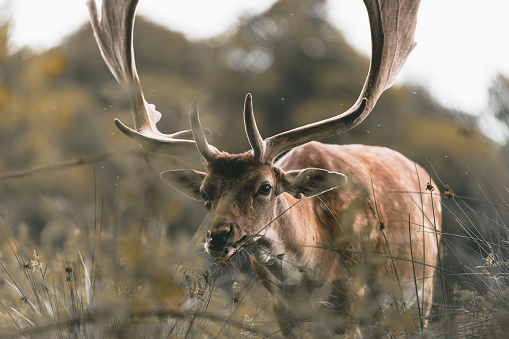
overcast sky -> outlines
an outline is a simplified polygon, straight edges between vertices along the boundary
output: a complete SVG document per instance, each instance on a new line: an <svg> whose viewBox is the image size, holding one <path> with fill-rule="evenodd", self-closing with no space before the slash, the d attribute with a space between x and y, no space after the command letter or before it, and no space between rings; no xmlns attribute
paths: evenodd
<svg viewBox="0 0 509 339"><path fill-rule="evenodd" d="M499 72L509 77L509 0L422 0L416 34L417 47L412 53L398 80L423 84L443 105L475 114L487 111L488 87ZM235 25L239 16L247 13L254 14L261 13L273 4L275 0L192 0L178 1L156 0L140 0L138 13L174 30L179 30L194 40L216 35ZM0 17L10 17L14 24L11 34L14 49L26 45L38 48L46 48L57 45L63 37L70 34L86 22L88 13L84 0L0 0ZM357 49L367 54L370 50L369 31L365 10L361 0L329 0L329 19Z"/></svg>

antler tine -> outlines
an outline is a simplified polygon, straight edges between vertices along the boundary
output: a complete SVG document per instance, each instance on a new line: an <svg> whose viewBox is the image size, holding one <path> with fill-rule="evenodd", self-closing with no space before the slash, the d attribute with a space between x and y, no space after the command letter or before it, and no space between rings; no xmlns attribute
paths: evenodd
<svg viewBox="0 0 509 339"><path fill-rule="evenodd" d="M136 141L144 148L151 151L174 155L191 155L196 149L195 141L190 140L184 140L192 137L191 131L183 131L172 134L164 134L157 130L156 123L161 119L161 113L156 110L154 105L150 104L145 100L136 69L133 46L133 31L136 8L139 0L103 0L102 8L100 14L95 0L88 0L87 5L89 9L90 19L96 40L106 64L118 82L129 94L135 126L135 130L130 128L115 118L115 124L122 132Z"/></svg>
<svg viewBox="0 0 509 339"><path fill-rule="evenodd" d="M194 100L192 104L190 119L192 130L193 135L196 142L197 149L203 158L206 162L210 162L221 153L214 147L207 143L206 137L200 122L198 111L198 105L197 100Z"/></svg>
<svg viewBox="0 0 509 339"><path fill-rule="evenodd" d="M421 0L364 0L370 23L372 47L370 68L362 91L357 101L348 111L334 117L278 134L264 140L266 150L263 161L269 163L273 161L277 156L285 151L305 143L339 134L348 130L358 125L368 116L382 92L391 86L410 53L416 45L414 39L417 17L417 11Z"/></svg>
<svg viewBox="0 0 509 339"><path fill-rule="evenodd" d="M252 95L248 93L245 98L244 111L244 123L247 136L250 144L252 148L252 152L253 156L256 160L261 161L264 157L266 145L260 134L258 129L256 123L253 110Z"/></svg>

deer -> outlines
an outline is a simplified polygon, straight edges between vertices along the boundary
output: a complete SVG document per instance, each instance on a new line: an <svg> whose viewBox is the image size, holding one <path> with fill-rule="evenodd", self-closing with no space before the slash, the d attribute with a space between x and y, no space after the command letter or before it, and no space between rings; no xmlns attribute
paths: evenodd
<svg viewBox="0 0 509 339"><path fill-rule="evenodd" d="M252 269L271 296L274 313L284 335L297 337L309 319L315 319L326 333L360 334L360 327L368 328L374 319L382 323L397 314L416 328L425 326L432 303L442 216L440 194L433 191L435 184L427 171L396 151L379 146L326 144L316 141L345 132L359 125L371 112L381 94L392 85L415 45L414 38L419 0L382 1L364 0L369 20L372 50L369 71L359 97L350 109L333 117L286 131L267 138L262 137L255 120L252 94L246 94L243 111L245 130L251 149L241 154L229 154L208 143L207 134L200 124L197 100L193 101L190 112L191 129L168 134L160 132L156 126L162 115L145 99L136 67L133 44L133 30L138 0L104 0L100 11L95 0L87 0L94 35L103 58L114 77L129 95L135 128L129 127L115 118L116 127L127 136L140 144L143 150L177 156L200 155L205 171L190 169L169 170L161 173L161 179L191 199L202 201L210 217L203 247L211 257L227 262L241 252L248 255Z"/></svg>

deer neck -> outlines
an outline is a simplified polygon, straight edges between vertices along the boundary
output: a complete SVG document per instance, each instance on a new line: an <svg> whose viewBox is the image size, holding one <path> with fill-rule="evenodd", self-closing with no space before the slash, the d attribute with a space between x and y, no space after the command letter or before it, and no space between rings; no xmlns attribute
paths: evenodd
<svg viewBox="0 0 509 339"><path fill-rule="evenodd" d="M255 240L256 246L252 246L248 251L252 258L266 269L272 276L273 282L281 287L287 286L302 285L303 280L308 281L320 262L315 253L316 244L322 241L316 220L309 217L314 215L312 211L313 207L309 197L298 200L283 192L278 198L273 222L262 231L259 238ZM306 220L306 225L302 225L302 220Z"/></svg>

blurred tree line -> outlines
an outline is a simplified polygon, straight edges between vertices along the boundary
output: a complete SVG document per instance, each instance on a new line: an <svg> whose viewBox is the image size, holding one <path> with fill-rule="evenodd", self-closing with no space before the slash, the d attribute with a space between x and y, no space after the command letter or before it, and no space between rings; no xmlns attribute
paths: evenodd
<svg viewBox="0 0 509 339"><path fill-rule="evenodd" d="M13 52L9 49L9 22L0 25L0 211L13 228L28 233L33 240L46 239L57 245L71 224L86 225L85 230L92 230L98 222L104 227L146 227L153 222L170 228L173 235L178 229L194 232L207 214L198 202L190 201L160 181L159 172L167 169L192 166L199 169L199 160L143 153L137 144L117 131L113 123L114 116L131 125L129 101L103 62L88 24L51 50L36 52L26 49ZM142 18L137 19L134 39L138 69L146 97L164 115L158 128L166 133L189 128L188 114L192 100L198 97L203 125L212 131L209 141L220 149L230 152L242 152L250 148L243 128L242 110L245 93L252 92L259 128L264 137L338 114L352 105L360 92L369 66L369 59L349 46L341 34L326 21L326 2L322 0L293 1L281 0L262 15L240 17L237 27L221 36L204 41L190 42L180 33L169 31ZM430 170L441 191L449 184L457 197L470 197L472 210L498 214L484 205L493 188L504 190L508 178L507 163L508 144L499 146L478 131L478 118L444 108L435 102L423 88L405 85L392 88L383 95L371 115L359 126L351 131L323 141L338 144L355 143L385 146L396 150ZM13 172L90 156L108 152L108 158L102 162L16 177L7 175ZM497 120L509 126L508 96L509 80L501 77L490 91ZM449 233L462 232L456 216L445 212L444 229ZM453 200L443 202L453 209Z"/></svg>

